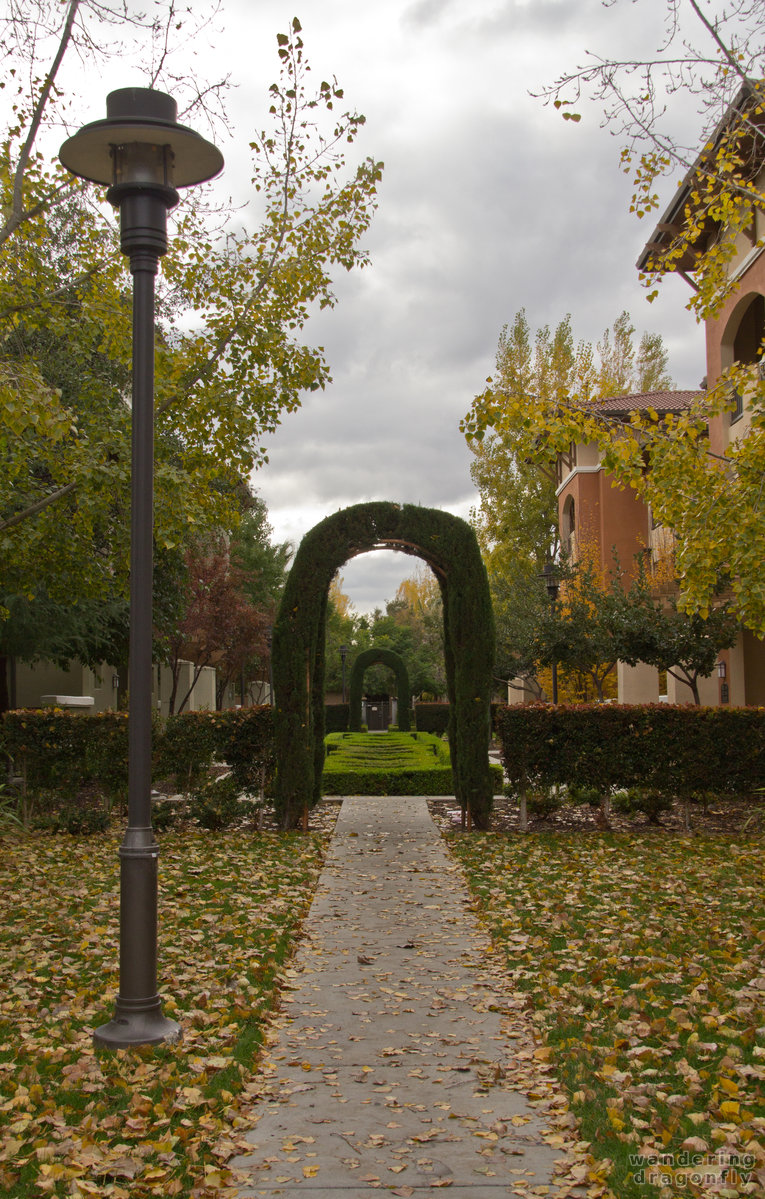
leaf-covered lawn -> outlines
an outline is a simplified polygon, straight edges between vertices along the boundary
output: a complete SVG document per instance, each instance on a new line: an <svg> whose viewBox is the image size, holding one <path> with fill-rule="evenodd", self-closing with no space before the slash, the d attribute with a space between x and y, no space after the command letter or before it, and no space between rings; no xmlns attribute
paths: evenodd
<svg viewBox="0 0 765 1199"><path fill-rule="evenodd" d="M452 848L467 872L470 885L498 946L504 951L512 985L527 993L530 1011L596 1158L613 1161L609 1182L618 1199L661 1193L674 1196L763 1194L765 1188L765 949L763 840L622 835L544 835L520 838L488 834L452 838Z"/></svg>
<svg viewBox="0 0 765 1199"><path fill-rule="evenodd" d="M239 1098L247 1095L250 1068L277 992L279 974L314 890L326 837L244 831L216 834L186 830L162 837L160 863L160 987L166 1014L182 1021L183 1039L178 1046L114 1053L93 1050L91 1029L111 1018L117 984L119 871L116 838L38 838L2 843L0 855L0 1194L8 1197L102 1195L116 1199L225 1194L228 1177L224 1164L237 1148Z"/></svg>

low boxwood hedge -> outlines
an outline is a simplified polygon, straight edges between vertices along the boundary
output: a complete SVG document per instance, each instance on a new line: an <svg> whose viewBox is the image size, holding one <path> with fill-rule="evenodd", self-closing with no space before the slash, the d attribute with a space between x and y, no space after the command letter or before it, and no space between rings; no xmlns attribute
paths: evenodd
<svg viewBox="0 0 765 1199"><path fill-rule="evenodd" d="M416 795L429 796L454 794L454 781L450 761L448 744L433 734L330 734L326 739L327 752L322 779L323 795ZM491 770L493 787L498 794L502 786L502 770L495 765Z"/></svg>

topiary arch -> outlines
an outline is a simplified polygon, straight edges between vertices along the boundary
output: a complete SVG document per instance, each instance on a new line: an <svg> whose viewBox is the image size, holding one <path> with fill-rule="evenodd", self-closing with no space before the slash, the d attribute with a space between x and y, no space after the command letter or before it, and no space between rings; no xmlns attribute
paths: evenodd
<svg viewBox="0 0 765 1199"><path fill-rule="evenodd" d="M364 675L368 667L381 662L396 673L398 705L397 723L400 731L407 733L410 729L410 691L408 674L404 661L398 653L390 649L374 647L359 654L353 664L350 681L349 704L349 730L358 732L361 728L362 696Z"/></svg>
<svg viewBox="0 0 765 1199"><path fill-rule="evenodd" d="M275 728L277 770L275 789L277 815L284 827L294 826L302 813L320 798L324 750L324 657L328 590L335 573L348 559L375 549L390 548L420 557L430 565L438 580L443 600L445 665L450 709L449 737L456 797L478 827L486 827L492 803L492 784L489 770L490 702L494 648L493 618L487 577L473 529L464 521L446 512L410 505L374 501L340 510L317 525L302 539L287 580L273 634L273 669L276 705Z"/></svg>

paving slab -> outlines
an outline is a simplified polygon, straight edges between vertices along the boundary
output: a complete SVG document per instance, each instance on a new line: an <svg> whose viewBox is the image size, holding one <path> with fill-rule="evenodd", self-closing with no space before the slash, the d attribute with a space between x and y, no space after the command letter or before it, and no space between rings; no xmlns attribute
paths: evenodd
<svg viewBox="0 0 765 1199"><path fill-rule="evenodd" d="M464 882L433 824L424 798L364 797L344 800L274 1031L253 1088L257 1098L249 1113L251 1150L229 1163L245 1181L238 1192L244 1196L362 1197L376 1190L415 1198L443 1187L472 1199L497 1199L498 1195L574 1194L568 1187L553 1185L560 1150L545 1107L536 1108L512 1082L512 1063L520 1053L530 1060L534 1045L517 1020L508 1028L506 1002L490 964L489 942L472 911Z"/></svg>

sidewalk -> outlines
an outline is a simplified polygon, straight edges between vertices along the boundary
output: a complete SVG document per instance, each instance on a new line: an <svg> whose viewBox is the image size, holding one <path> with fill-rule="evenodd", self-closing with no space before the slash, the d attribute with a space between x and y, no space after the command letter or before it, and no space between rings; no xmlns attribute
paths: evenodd
<svg viewBox="0 0 765 1199"><path fill-rule="evenodd" d="M445 849L422 798L346 798L294 965L293 988L261 1071L261 1098L252 1109L251 1153L229 1163L250 1179L241 1196L303 1196L307 1199L356 1199L377 1191L418 1198L442 1186L467 1199L494 1199L506 1195L572 1195L571 1182L553 1181L554 1162L561 1154L562 1137L508 1080L519 1057L531 1061L532 1049L516 1016L513 1032L503 1026L502 1005L483 957L489 944L471 911L461 876Z"/></svg>

